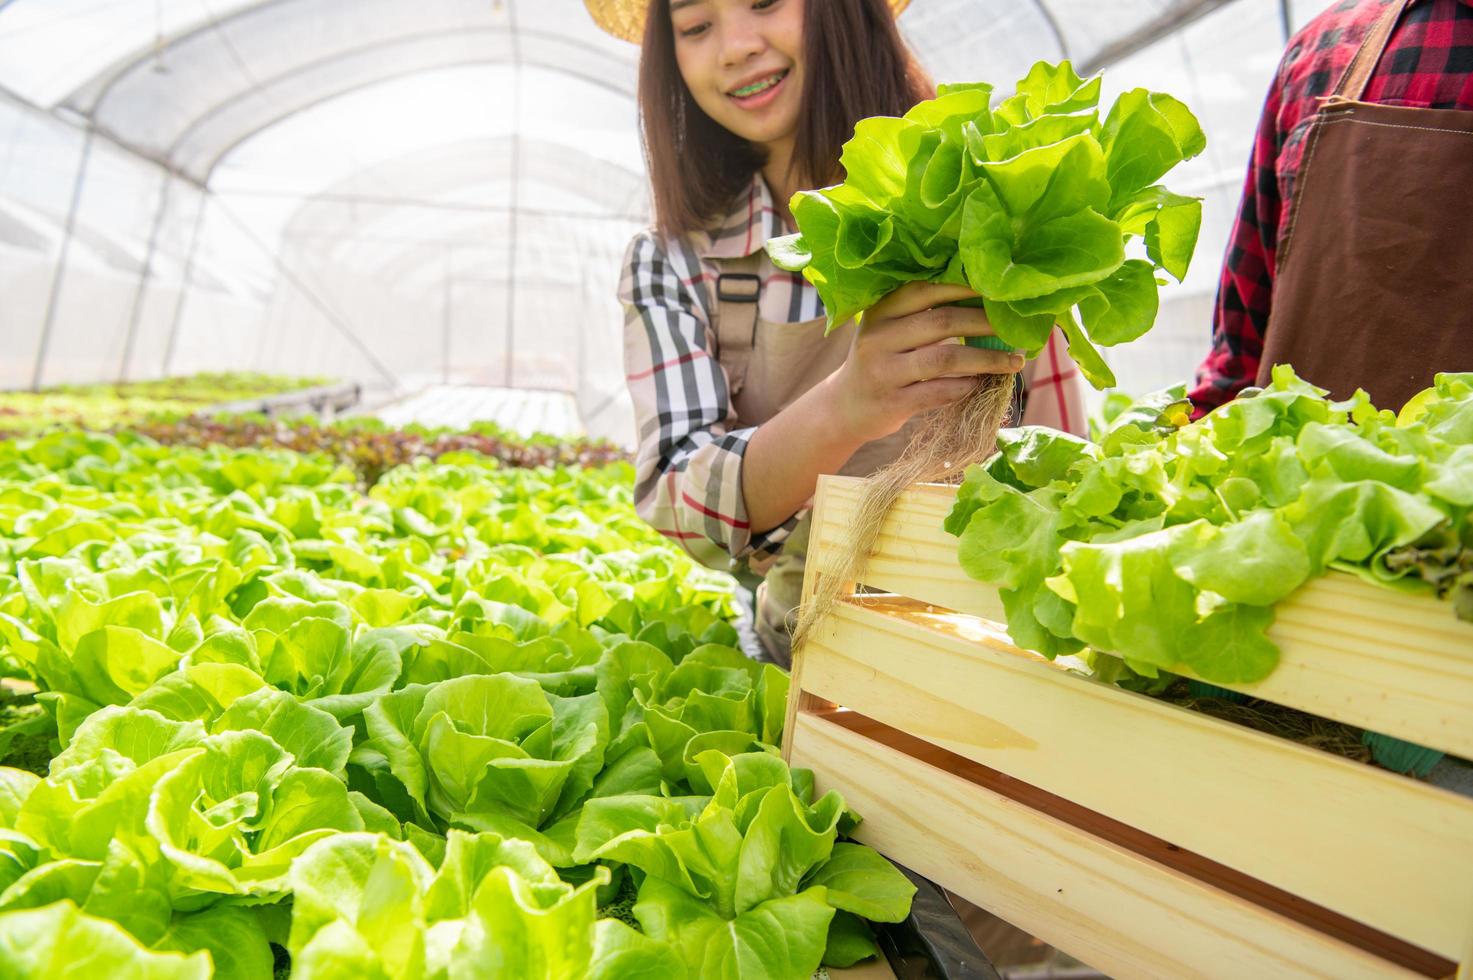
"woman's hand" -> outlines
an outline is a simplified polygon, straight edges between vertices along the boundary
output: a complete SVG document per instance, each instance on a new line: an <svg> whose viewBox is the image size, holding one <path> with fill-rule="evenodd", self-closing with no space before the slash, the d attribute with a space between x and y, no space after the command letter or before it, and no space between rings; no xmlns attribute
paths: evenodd
<svg viewBox="0 0 1473 980"><path fill-rule="evenodd" d="M883 298L864 315L845 363L825 381L845 431L863 443L897 432L913 415L957 401L973 390L978 375L1018 373L1025 362L1020 354L971 347L957 341L961 338L993 334L982 308L944 305L978 297L974 291L964 286L916 282L900 287Z"/></svg>
<svg viewBox="0 0 1473 980"><path fill-rule="evenodd" d="M958 338L993 334L981 308L944 306L978 295L964 286L913 283L895 290L866 312L845 364L753 432L746 450L743 467L743 493L752 532L766 532L786 520L813 495L818 475L837 473L863 444L898 431L913 415L962 399L976 387L978 375L1017 373L1025 363L1021 355L966 346Z"/></svg>

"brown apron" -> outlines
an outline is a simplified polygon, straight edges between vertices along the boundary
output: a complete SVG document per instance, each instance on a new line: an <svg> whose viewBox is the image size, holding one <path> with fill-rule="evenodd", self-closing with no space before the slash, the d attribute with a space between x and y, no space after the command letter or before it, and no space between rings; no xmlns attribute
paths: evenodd
<svg viewBox="0 0 1473 980"><path fill-rule="evenodd" d="M1274 364L1291 364L1299 376L1343 398L1364 387L1379 407L1397 409L1442 371L1473 371L1473 112L1378 105L1359 101L1409 0L1391 0L1311 124L1305 155L1278 255L1271 313L1257 383L1267 385Z"/></svg>
<svg viewBox="0 0 1473 980"><path fill-rule="evenodd" d="M743 258L715 260L721 272L711 308L718 360L726 372L737 424L747 426L765 423L842 365L849 352L856 326L851 322L825 337L825 317L794 323L779 323L762 320L759 308L760 281L757 272L766 256L761 252ZM800 603L809 524L806 516L790 535L777 559L755 571L765 574L756 596L755 629L768 655L786 668L790 661L790 615ZM841 470L844 475L868 476L897 457L910 437L913 424L908 424L895 434L863 445Z"/></svg>

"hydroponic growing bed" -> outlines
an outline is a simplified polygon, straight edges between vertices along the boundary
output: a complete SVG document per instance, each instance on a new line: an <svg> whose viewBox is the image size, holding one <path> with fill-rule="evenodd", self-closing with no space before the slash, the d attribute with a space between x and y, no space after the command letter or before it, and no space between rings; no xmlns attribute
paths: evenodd
<svg viewBox="0 0 1473 980"><path fill-rule="evenodd" d="M24 391L0 392L0 437L37 435L49 429L68 426L102 430L131 425L153 417L185 416L219 405L248 400L278 398L327 385L330 379L288 377L235 371L231 373L205 373L147 381L54 386L36 392Z"/></svg>

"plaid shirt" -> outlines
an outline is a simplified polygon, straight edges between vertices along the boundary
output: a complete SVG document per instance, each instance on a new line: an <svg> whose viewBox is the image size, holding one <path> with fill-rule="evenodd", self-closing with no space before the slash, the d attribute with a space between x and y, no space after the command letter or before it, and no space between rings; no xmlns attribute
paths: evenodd
<svg viewBox="0 0 1473 980"><path fill-rule="evenodd" d="M1317 98L1329 95L1384 8L1385 0L1343 0L1311 21L1291 41L1266 100L1220 282L1214 314L1213 348L1201 366L1191 398L1200 414L1229 400L1257 377L1271 308L1279 235L1289 212L1309 126L1317 109ZM1366 102L1422 108L1473 110L1473 0L1420 0L1405 12L1363 94Z"/></svg>
<svg viewBox="0 0 1473 980"><path fill-rule="evenodd" d="M663 535L678 541L701 563L721 569L748 559L758 567L776 555L808 507L766 533L752 533L742 491L742 457L760 419L737 420L710 324L714 290L722 261L744 257L761 250L767 240L790 232L774 208L767 186L759 175L717 229L670 240L648 230L635 236L627 252L618 293L625 308L625 368L638 426L636 508ZM1057 332L1045 349L1024 371L1025 422L1084 433L1085 419L1079 376ZM764 258L760 267L759 318L772 324L811 321L825 314L816 289L801 276L781 271Z"/></svg>

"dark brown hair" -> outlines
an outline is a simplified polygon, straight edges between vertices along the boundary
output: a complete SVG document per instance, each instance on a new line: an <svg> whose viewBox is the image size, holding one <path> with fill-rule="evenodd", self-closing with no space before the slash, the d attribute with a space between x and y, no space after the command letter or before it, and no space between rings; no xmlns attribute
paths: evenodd
<svg viewBox="0 0 1473 980"><path fill-rule="evenodd" d="M899 116L918 102L934 96L934 87L902 41L886 0L807 0L803 31L804 85L792 165L804 187L818 187L842 178L839 152L860 119L879 115ZM656 223L662 234L677 235L704 227L721 217L766 161L762 150L716 123L697 105L678 69L669 0L650 0L640 62L638 97L645 154L652 183Z"/></svg>

